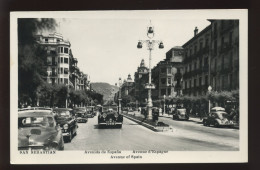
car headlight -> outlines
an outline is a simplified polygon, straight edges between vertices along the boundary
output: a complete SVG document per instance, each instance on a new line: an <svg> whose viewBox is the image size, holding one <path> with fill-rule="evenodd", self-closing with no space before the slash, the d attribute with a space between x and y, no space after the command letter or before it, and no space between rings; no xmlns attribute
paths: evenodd
<svg viewBox="0 0 260 170"><path fill-rule="evenodd" d="M117 118L119 115L120 114L116 113L113 115Z"/></svg>
<svg viewBox="0 0 260 170"><path fill-rule="evenodd" d="M64 124L63 127L66 131L68 128L68 124Z"/></svg>
<svg viewBox="0 0 260 170"><path fill-rule="evenodd" d="M107 114L105 113L103 113L102 117L103 115L103 118L106 118Z"/></svg>
<svg viewBox="0 0 260 170"><path fill-rule="evenodd" d="M56 141L52 141L54 142L49 143L49 145L44 148L47 150L57 150L58 148L58 143Z"/></svg>

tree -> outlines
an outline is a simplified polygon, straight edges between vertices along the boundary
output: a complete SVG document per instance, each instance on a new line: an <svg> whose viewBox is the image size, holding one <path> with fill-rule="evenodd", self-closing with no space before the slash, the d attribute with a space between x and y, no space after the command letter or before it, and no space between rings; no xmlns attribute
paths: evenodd
<svg viewBox="0 0 260 170"><path fill-rule="evenodd" d="M36 100L39 96L38 95L40 85L44 83L43 77L46 76L46 70L44 69L45 53L44 49L35 42L34 36L38 31L45 30L54 30L56 26L56 23L54 19L18 19L18 90L19 102L20 104L25 103L35 106L36 104Z"/></svg>

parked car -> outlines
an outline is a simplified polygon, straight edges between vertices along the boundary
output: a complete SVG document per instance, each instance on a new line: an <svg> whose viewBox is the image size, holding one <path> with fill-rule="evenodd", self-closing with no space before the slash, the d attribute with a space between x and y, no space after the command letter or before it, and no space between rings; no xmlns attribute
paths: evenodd
<svg viewBox="0 0 260 170"><path fill-rule="evenodd" d="M234 126L234 124L232 120L230 120L230 118L228 114L229 113L226 113L224 108L212 108L210 114L206 117L203 118L203 125L206 126L214 125L216 127L224 126L228 126L230 127Z"/></svg>
<svg viewBox="0 0 260 170"><path fill-rule="evenodd" d="M102 111L99 115L98 118L98 124L101 125L114 126L118 126L120 128L122 127L123 121L123 115L118 113L118 107L116 106L103 106Z"/></svg>
<svg viewBox="0 0 260 170"><path fill-rule="evenodd" d="M72 138L77 135L77 129L78 127L76 119L72 111L72 109L66 108L56 108L52 110L55 112L55 118L57 122L60 126L62 129L63 138L68 142L71 142Z"/></svg>
<svg viewBox="0 0 260 170"><path fill-rule="evenodd" d="M37 109L39 110L30 110L22 111L18 112L18 150L27 150L31 149L44 150L63 150L64 148L64 144L63 137L61 129L57 123L56 123L55 119L50 110L43 110Z"/></svg>
<svg viewBox="0 0 260 170"><path fill-rule="evenodd" d="M88 118L93 118L95 115L94 110L94 106L87 106L86 109L86 114Z"/></svg>
<svg viewBox="0 0 260 170"><path fill-rule="evenodd" d="M76 121L79 123L85 123L89 120L88 119L86 112L86 108L84 107L80 107L78 108L74 108L73 111L74 115L75 113Z"/></svg>
<svg viewBox="0 0 260 170"><path fill-rule="evenodd" d="M173 113L173 119L180 120L189 120L189 116L185 108L177 108Z"/></svg>

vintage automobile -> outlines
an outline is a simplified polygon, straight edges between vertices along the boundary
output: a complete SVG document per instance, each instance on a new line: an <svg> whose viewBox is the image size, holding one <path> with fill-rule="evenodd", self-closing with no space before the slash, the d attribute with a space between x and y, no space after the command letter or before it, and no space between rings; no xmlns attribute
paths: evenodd
<svg viewBox="0 0 260 170"><path fill-rule="evenodd" d="M95 116L94 107L95 106L87 106L86 109L86 113L88 118L93 118Z"/></svg>
<svg viewBox="0 0 260 170"><path fill-rule="evenodd" d="M206 126L214 125L216 127L226 126L233 127L234 125L233 121L230 120L228 113L226 113L224 108L219 107L217 108L212 108L210 114L209 113L208 117L204 117L203 120L203 125Z"/></svg>
<svg viewBox="0 0 260 170"><path fill-rule="evenodd" d="M28 149L35 150L63 150L64 148L64 144L62 132L60 126L56 123L55 119L50 110L25 110L27 111L22 111L18 112L18 150L30 150Z"/></svg>
<svg viewBox="0 0 260 170"><path fill-rule="evenodd" d="M75 114L77 122L79 123L83 122L81 123L86 123L88 120L88 118L86 114L86 108L84 107L80 107L78 108L74 108L73 111L74 115Z"/></svg>
<svg viewBox="0 0 260 170"><path fill-rule="evenodd" d="M119 108L115 105L111 106L103 106L102 110L103 111L99 113L98 120L98 124L99 126L103 125L110 126L118 126L120 128L122 127L123 121L123 115L119 114L118 109Z"/></svg>
<svg viewBox="0 0 260 170"><path fill-rule="evenodd" d="M56 108L52 110L55 112L55 118L57 122L60 126L62 128L62 132L64 140L68 142L71 142L72 138L77 135L77 129L78 127L77 122L74 115L72 111L72 109L66 108Z"/></svg>
<svg viewBox="0 0 260 170"><path fill-rule="evenodd" d="M189 120L189 116L185 108L176 108L174 112L173 113L173 119L180 120Z"/></svg>

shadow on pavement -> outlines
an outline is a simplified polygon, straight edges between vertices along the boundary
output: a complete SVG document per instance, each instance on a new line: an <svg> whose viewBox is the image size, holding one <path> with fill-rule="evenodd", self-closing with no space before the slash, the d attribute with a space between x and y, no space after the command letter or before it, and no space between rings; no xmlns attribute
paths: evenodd
<svg viewBox="0 0 260 170"><path fill-rule="evenodd" d="M111 125L94 125L94 129L120 129L122 128L116 125L115 126Z"/></svg>

